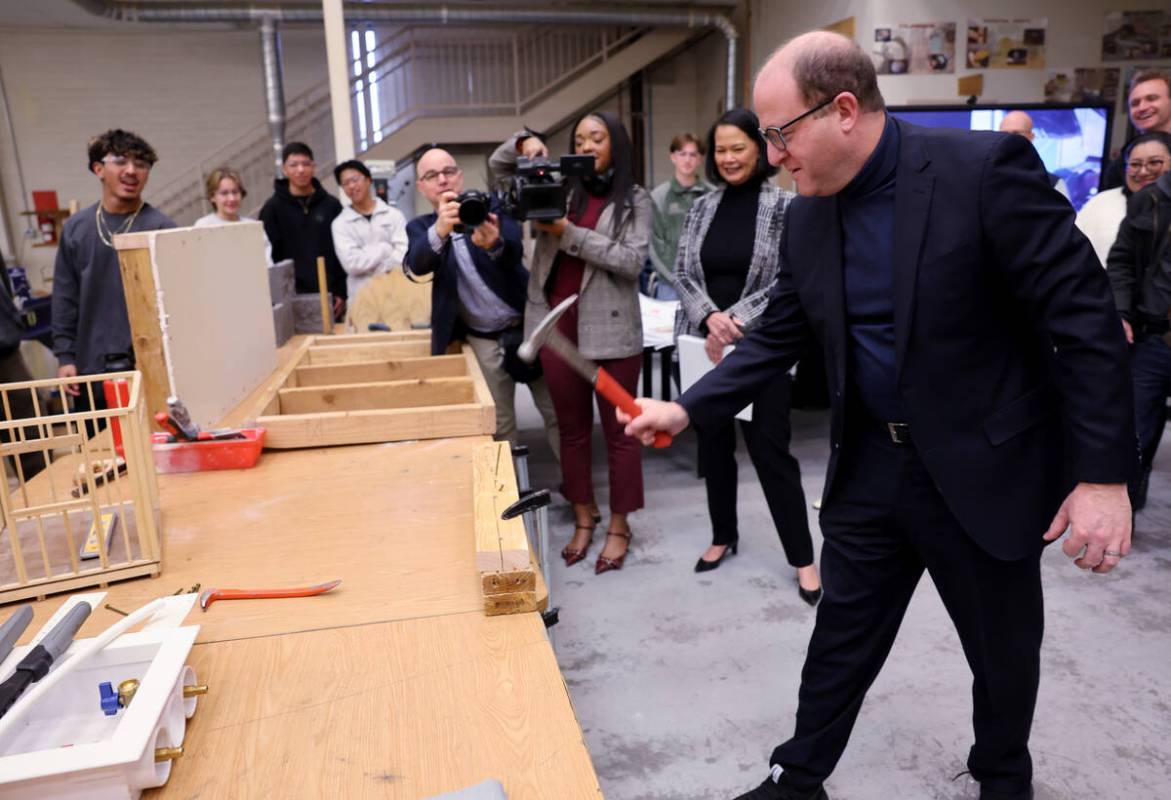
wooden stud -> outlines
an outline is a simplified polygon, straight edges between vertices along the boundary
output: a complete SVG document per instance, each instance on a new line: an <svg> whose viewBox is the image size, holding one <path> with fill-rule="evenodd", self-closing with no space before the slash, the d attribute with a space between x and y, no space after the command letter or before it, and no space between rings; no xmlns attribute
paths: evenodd
<svg viewBox="0 0 1171 800"><path fill-rule="evenodd" d="M136 366L142 374L144 401L149 409L166 410L166 399L171 394L164 345L164 332L161 325L158 303L158 291L153 270L150 248L144 244L141 248L119 250L118 255L123 287L130 324Z"/></svg>
<svg viewBox="0 0 1171 800"><path fill-rule="evenodd" d="M328 286L326 281L325 258L319 255L316 262L318 285L318 291L320 299L323 334L329 335L333 329L333 317Z"/></svg>
<svg viewBox="0 0 1171 800"><path fill-rule="evenodd" d="M455 377L468 376L464 355L440 356L415 357L392 360L380 360L316 366L308 365L295 368L285 388L292 388L366 382Z"/></svg>
<svg viewBox="0 0 1171 800"><path fill-rule="evenodd" d="M443 378L430 380L399 381L311 387L279 390L278 395L282 414L306 414L322 412L412 408L448 405L472 404L475 400L473 382L468 378Z"/></svg>
<svg viewBox="0 0 1171 800"><path fill-rule="evenodd" d="M518 497L510 447L507 442L494 442L477 447L473 455L474 521L477 569L481 572L519 572L532 570L532 562L523 521L519 518L502 520L499 515Z"/></svg>
<svg viewBox="0 0 1171 800"><path fill-rule="evenodd" d="M309 365L338 364L379 360L388 360L415 357L425 357L430 355L430 344L420 341L406 341L402 342L379 342L367 344L359 344L348 347L315 346L310 348L307 359L304 363Z"/></svg>

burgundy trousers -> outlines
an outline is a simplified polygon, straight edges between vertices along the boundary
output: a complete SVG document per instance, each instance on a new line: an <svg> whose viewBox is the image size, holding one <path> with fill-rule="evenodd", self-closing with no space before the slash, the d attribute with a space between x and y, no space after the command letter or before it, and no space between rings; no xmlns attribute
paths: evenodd
<svg viewBox="0 0 1171 800"><path fill-rule="evenodd" d="M625 435L615 416L615 407L595 392L590 384L546 347L539 355L559 425L564 496L572 503L587 504L595 500L592 479L592 452L593 406L595 397L602 424L607 453L610 488L610 510L615 513L629 513L644 507L644 497L641 464L641 443ZM608 372L628 391L635 395L641 367L641 353L626 358L601 360L595 362ZM558 322L558 329L576 345L577 341L577 320L574 306Z"/></svg>

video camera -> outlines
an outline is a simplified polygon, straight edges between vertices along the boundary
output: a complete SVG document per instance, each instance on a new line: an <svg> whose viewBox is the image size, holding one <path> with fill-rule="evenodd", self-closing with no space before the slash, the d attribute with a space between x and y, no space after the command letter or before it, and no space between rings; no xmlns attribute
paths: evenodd
<svg viewBox="0 0 1171 800"><path fill-rule="evenodd" d="M567 192L564 178L591 174L594 170L595 158L591 155L564 155L557 161L545 158L530 159L522 156L517 160L517 169L506 190L499 195L500 211L518 220L552 221L565 216L567 211ZM483 191L469 190L461 193L456 199L459 205L460 232L477 227L488 219L492 197Z"/></svg>
<svg viewBox="0 0 1171 800"><path fill-rule="evenodd" d="M557 161L545 158L530 159L525 157L518 158L516 172L502 198L501 207L505 213L519 220L530 220L548 222L565 217L567 209L567 191L565 185L565 177L591 175L594 170L595 160L593 155L564 155Z"/></svg>

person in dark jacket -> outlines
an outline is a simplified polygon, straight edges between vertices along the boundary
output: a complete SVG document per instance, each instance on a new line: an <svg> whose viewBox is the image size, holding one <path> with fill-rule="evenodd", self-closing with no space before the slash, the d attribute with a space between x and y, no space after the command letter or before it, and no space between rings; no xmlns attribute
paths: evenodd
<svg viewBox="0 0 1171 800"><path fill-rule="evenodd" d="M1107 272L1127 339L1133 344L1131 368L1134 391L1135 417L1141 455L1141 469L1128 486L1134 510L1144 507L1151 468L1164 425L1167 399L1171 391L1171 327L1168 317L1171 312L1171 233L1171 172L1165 172L1155 182L1130 195L1126 214L1107 259Z"/></svg>
<svg viewBox="0 0 1171 800"><path fill-rule="evenodd" d="M432 274L432 354L443 354L453 340L463 340L473 350L496 406L496 438L516 442L515 383L526 381L545 423L547 436L554 454L559 453L559 433L554 410L545 380L538 371L525 375L515 353L522 339L525 292L529 275L524 265L521 228L514 219L492 213L486 222L467 233L460 224L458 195L464 190L462 172L449 152L437 148L425 152L417 163L417 188L436 211L414 218L407 226L408 251L403 263L409 277Z"/></svg>
<svg viewBox="0 0 1171 800"><path fill-rule="evenodd" d="M312 150L303 142L290 142L282 150L282 170L286 178L274 180L274 194L266 201L259 214L272 248L273 262L291 258L295 264L295 288L298 293L315 293L319 291L316 262L318 257L325 257L327 285L333 297L333 312L335 320L342 316L347 295L346 282L347 276L335 253L331 233L331 223L342 211L340 200L326 192L314 175L315 165Z"/></svg>
<svg viewBox="0 0 1171 800"><path fill-rule="evenodd" d="M55 262L51 306L53 351L59 362L58 377L68 378L133 368L134 360L132 338L114 237L119 234L175 228L175 222L141 198L158 157L151 145L132 132L113 128L90 140L87 146L87 168L100 181L101 195L99 201L69 217L64 223ZM80 392L78 384L65 384L65 393L73 398L74 410L105 407L102 393Z"/></svg>
<svg viewBox="0 0 1171 800"><path fill-rule="evenodd" d="M20 352L20 347L25 329L24 320L13 299L13 291L7 268L0 254L0 383L6 384L33 380ZM7 421L40 416L32 399L32 390L14 390L7 393L7 409L0 403L0 419ZM23 453L18 457L24 480L29 479L45 468L45 457L41 451ZM27 441L41 438L36 426L24 427L23 440ZM0 431L0 441L7 443L21 438L8 430Z"/></svg>

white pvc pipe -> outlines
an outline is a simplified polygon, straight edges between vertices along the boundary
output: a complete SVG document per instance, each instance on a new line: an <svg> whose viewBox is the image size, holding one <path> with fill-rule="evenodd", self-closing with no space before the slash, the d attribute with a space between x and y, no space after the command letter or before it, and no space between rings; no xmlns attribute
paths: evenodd
<svg viewBox="0 0 1171 800"><path fill-rule="evenodd" d="M43 694L51 690L54 685L91 657L102 650L121 634L152 616L166 605L170 597L163 597L150 602L108 628L99 636L89 640L78 649L67 651L69 657L54 670L35 684L33 688L20 697L16 703L0 721L0 742L21 719Z"/></svg>

